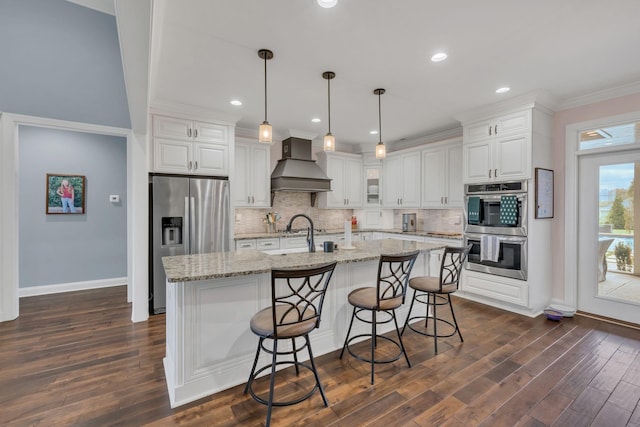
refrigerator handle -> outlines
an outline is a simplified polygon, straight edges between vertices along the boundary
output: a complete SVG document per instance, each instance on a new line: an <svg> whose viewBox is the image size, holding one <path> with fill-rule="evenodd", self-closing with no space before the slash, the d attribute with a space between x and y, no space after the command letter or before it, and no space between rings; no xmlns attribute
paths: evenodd
<svg viewBox="0 0 640 427"><path fill-rule="evenodd" d="M190 199L190 207L189 211L190 223L191 225L189 229L190 231L190 241L192 244L190 248L190 254L195 252L196 250L194 247L196 243L196 221L195 214L196 216L195 205L195 197L191 196ZM200 248L197 249L197 253L200 253Z"/></svg>
<svg viewBox="0 0 640 427"><path fill-rule="evenodd" d="M190 230L191 226L190 222L189 199L189 197L185 197L184 204L184 226L182 231L184 242L185 251L184 255L190 254L190 248L191 244L190 237Z"/></svg>

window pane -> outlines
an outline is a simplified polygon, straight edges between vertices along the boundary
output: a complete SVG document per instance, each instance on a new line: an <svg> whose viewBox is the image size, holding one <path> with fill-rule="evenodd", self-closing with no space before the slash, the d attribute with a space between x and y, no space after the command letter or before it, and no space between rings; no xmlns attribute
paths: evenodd
<svg viewBox="0 0 640 427"><path fill-rule="evenodd" d="M593 129L581 132L579 136L579 150L585 150L604 147L629 144L639 142L640 130L640 122L609 127Z"/></svg>

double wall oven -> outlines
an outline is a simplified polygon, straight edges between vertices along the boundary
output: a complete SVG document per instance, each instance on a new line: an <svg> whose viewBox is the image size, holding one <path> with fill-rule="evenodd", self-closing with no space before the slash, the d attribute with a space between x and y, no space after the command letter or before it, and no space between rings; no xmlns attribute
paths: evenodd
<svg viewBox="0 0 640 427"><path fill-rule="evenodd" d="M465 184L465 203L464 216L465 222L464 245L472 244L466 265L466 269L522 280L527 280L527 181L483 184Z"/></svg>

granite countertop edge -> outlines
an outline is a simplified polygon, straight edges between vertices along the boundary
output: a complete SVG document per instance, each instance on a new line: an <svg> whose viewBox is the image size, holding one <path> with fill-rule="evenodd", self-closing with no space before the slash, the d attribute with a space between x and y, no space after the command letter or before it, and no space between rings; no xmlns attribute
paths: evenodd
<svg viewBox="0 0 640 427"><path fill-rule="evenodd" d="M330 253L320 252L310 253L306 252L281 255L270 255L257 250L252 250L236 252L220 252L203 254L163 257L163 262L168 283L197 281L267 273L276 268L307 268L335 261L339 264L377 260L381 254L404 254L417 250L424 252L445 248L444 244L404 241L393 239L385 239L360 242L354 242L354 250L340 250Z"/></svg>
<svg viewBox="0 0 640 427"><path fill-rule="evenodd" d="M423 231L405 232L400 229L358 229L353 231L353 233L372 232L380 232L396 234L409 235L428 237L443 239L462 240L463 236L462 233L443 233L435 231ZM235 235L234 238L236 241L241 240L257 239L278 238L283 237L285 238L305 236L305 234L293 234L282 232L271 233L263 232L258 232L254 233L240 233ZM314 236L318 236L340 234L344 234L344 229L328 229L321 232L314 231Z"/></svg>

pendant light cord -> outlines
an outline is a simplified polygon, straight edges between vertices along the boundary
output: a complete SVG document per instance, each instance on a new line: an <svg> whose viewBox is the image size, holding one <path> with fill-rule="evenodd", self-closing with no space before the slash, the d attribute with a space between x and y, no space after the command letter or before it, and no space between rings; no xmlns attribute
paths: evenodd
<svg viewBox="0 0 640 427"><path fill-rule="evenodd" d="M264 121L267 122L267 58L268 54L264 54L264 76L265 76L264 80L265 106L265 117Z"/></svg>
<svg viewBox="0 0 640 427"><path fill-rule="evenodd" d="M379 91L378 95L379 99L379 142L382 143L381 130L381 94Z"/></svg>
<svg viewBox="0 0 640 427"><path fill-rule="evenodd" d="M330 78L327 79L328 85L328 132L331 133L331 113L330 106L331 108L330 89Z"/></svg>

